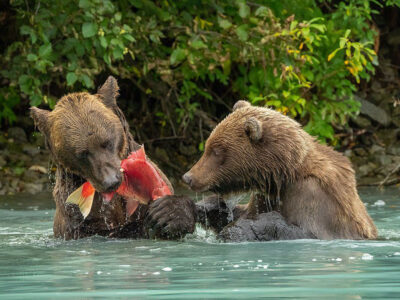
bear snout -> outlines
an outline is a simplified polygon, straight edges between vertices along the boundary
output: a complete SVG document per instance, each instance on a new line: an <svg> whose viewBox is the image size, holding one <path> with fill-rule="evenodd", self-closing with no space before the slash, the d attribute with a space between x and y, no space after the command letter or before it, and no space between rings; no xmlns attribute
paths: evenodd
<svg viewBox="0 0 400 300"><path fill-rule="evenodd" d="M190 172L185 173L182 177L183 181L191 187L192 181L192 176Z"/></svg>
<svg viewBox="0 0 400 300"><path fill-rule="evenodd" d="M182 176L183 181L188 185L189 185L190 189L197 192L203 192L207 191L209 187L206 183L201 180L201 177L198 177L195 173L195 175L190 171L189 171Z"/></svg>
<svg viewBox="0 0 400 300"><path fill-rule="evenodd" d="M118 173L111 174L104 178L103 182L101 183L102 187L102 190L106 193L111 192L117 190L120 185L122 182L122 176L120 172Z"/></svg>

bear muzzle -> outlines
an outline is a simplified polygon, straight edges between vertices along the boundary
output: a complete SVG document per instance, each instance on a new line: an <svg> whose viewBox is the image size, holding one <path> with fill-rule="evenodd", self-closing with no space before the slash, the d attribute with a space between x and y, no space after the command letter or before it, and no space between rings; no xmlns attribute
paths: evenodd
<svg viewBox="0 0 400 300"><path fill-rule="evenodd" d="M208 185L205 185L196 180L195 176L189 171L182 176L182 180L194 191L199 192L204 192L208 190Z"/></svg>

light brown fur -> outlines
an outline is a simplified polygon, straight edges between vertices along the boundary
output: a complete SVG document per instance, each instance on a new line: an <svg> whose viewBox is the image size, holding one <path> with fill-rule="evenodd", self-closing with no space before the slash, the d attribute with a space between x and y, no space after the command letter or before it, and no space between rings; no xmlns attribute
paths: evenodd
<svg viewBox="0 0 400 300"><path fill-rule="evenodd" d="M54 236L67 239L84 237L96 234L107 236L132 237L148 237L147 229L150 221L155 223L159 219L146 220L147 205L140 205L133 215L128 218L126 214L125 201L121 196L115 195L111 202L104 202L100 193L117 189L107 183L110 177L118 185L122 181L120 169L120 162L132 152L140 148L131 135L128 124L122 112L116 104L116 98L118 94L118 86L116 80L110 76L95 96L88 93L71 93L61 98L52 112L34 107L30 109L36 125L46 138L46 143L51 152L53 160L57 166L56 181L53 192L56 208L54 219ZM70 194L86 181L90 181L97 191L89 215L84 220L76 205L68 204L66 200ZM150 161L168 185L173 192L173 189L169 181L157 166ZM175 230L174 237L180 236L181 231ZM174 202L178 200L166 197L166 201ZM176 225L167 220L166 225ZM187 214L178 210L175 214Z"/></svg>
<svg viewBox="0 0 400 300"><path fill-rule="evenodd" d="M278 210L289 223L296 225L318 238L325 239L345 238L350 239L373 239L377 237L377 231L357 193L354 172L348 159L331 148L320 144L301 128L300 124L290 118L268 108L254 107L244 101L239 101L235 106L233 112L229 115L214 129L206 143L204 155L184 177L194 190L201 191L209 190L223 194L250 190L256 193L248 205L245 213L250 218L267 211L271 203L275 204L274 208Z"/></svg>

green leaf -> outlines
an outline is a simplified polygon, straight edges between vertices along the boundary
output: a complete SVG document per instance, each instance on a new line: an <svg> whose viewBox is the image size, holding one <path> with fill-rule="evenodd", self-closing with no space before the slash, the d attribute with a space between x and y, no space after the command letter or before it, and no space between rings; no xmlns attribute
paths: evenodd
<svg viewBox="0 0 400 300"><path fill-rule="evenodd" d="M81 83L82 81L86 87L89 88L93 88L94 86L93 80L87 75L85 74L83 74L82 77Z"/></svg>
<svg viewBox="0 0 400 300"><path fill-rule="evenodd" d="M324 33L326 29L326 26L321 24L311 24L310 27L313 28L317 29L318 30L322 33Z"/></svg>
<svg viewBox="0 0 400 300"><path fill-rule="evenodd" d="M247 29L248 31L248 26L247 24L243 24L238 27L237 26L236 33L238 36L240 40L245 41L248 39L248 34Z"/></svg>
<svg viewBox="0 0 400 300"><path fill-rule="evenodd" d="M82 8L87 9L85 8L90 8L91 4L90 0L80 0L79 3L79 7Z"/></svg>
<svg viewBox="0 0 400 300"><path fill-rule="evenodd" d="M82 33L85 38L93 37L97 33L98 29L98 27L96 23L91 23L87 22L82 25Z"/></svg>
<svg viewBox="0 0 400 300"><path fill-rule="evenodd" d="M170 60L170 64L172 65L177 64L184 60L186 57L186 53L184 49L178 48L171 53Z"/></svg>
<svg viewBox="0 0 400 300"><path fill-rule="evenodd" d="M103 55L103 60L109 65L111 65L111 61L110 54L106 53Z"/></svg>
<svg viewBox="0 0 400 300"><path fill-rule="evenodd" d="M100 36L99 38L101 46L104 48L107 48L108 44L107 40L104 36Z"/></svg>
<svg viewBox="0 0 400 300"><path fill-rule="evenodd" d="M241 18L244 18L248 17L250 13L250 9L245 2L239 2L239 14Z"/></svg>
<svg viewBox="0 0 400 300"><path fill-rule="evenodd" d="M255 12L255 15L258 16L263 17L267 17L269 14L269 9L264 6L260 6Z"/></svg>
<svg viewBox="0 0 400 300"><path fill-rule="evenodd" d="M31 53L27 55L27 60L30 61L36 61L38 57L37 56L37 55Z"/></svg>
<svg viewBox="0 0 400 300"><path fill-rule="evenodd" d="M122 36L127 40L131 42L135 42L136 40L133 36L129 34L126 34Z"/></svg>
<svg viewBox="0 0 400 300"><path fill-rule="evenodd" d="M18 82L22 92L26 94L29 94L31 90L31 86L33 83L32 78L27 75L21 75L18 80Z"/></svg>
<svg viewBox="0 0 400 300"><path fill-rule="evenodd" d="M71 72L69 72L66 77L67 83L68 86L72 86L77 80L78 79L75 73Z"/></svg>
<svg viewBox="0 0 400 300"><path fill-rule="evenodd" d="M218 23L221 28L226 29L230 28L232 25L232 23L226 19L218 18Z"/></svg>
<svg viewBox="0 0 400 300"><path fill-rule="evenodd" d="M40 47L38 52L40 57L42 58L46 58L51 54L52 50L52 45L50 44L45 44Z"/></svg>
<svg viewBox="0 0 400 300"><path fill-rule="evenodd" d="M204 42L200 40L195 40L197 41L192 42L191 45L194 49L198 49L207 48L207 46Z"/></svg>
<svg viewBox="0 0 400 300"><path fill-rule="evenodd" d="M35 94L30 96L30 105L33 106L37 106L41 104L42 103L42 99L41 95L40 95Z"/></svg>
<svg viewBox="0 0 400 300"><path fill-rule="evenodd" d="M327 59L328 61L328 62L332 59L333 59L336 54L340 49L341 51L341 48L339 48L335 49L332 53L329 54Z"/></svg>
<svg viewBox="0 0 400 300"><path fill-rule="evenodd" d="M115 60L118 60L123 58L123 49L122 49L119 47L115 47L113 51L113 56Z"/></svg>

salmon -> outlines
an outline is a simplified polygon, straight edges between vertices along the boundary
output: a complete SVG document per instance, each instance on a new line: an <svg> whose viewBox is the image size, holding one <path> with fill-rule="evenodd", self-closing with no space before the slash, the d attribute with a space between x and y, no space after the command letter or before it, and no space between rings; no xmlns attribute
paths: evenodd
<svg viewBox="0 0 400 300"><path fill-rule="evenodd" d="M133 152L125 159L121 161L121 170L124 174L122 183L116 191L109 193L102 193L103 199L108 202L111 201L115 193L120 195L126 200L126 213L127 217L131 216L135 211L140 203L147 204L151 201L167 195L172 195L171 190L158 172L151 163L147 160L143 146L138 150ZM94 187L88 182L86 182L71 194L67 199L67 203L77 204L82 214L85 218L89 215L93 202L95 191Z"/></svg>

